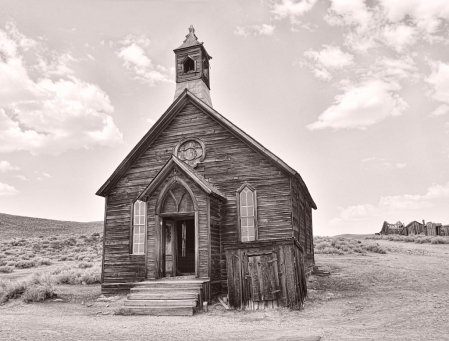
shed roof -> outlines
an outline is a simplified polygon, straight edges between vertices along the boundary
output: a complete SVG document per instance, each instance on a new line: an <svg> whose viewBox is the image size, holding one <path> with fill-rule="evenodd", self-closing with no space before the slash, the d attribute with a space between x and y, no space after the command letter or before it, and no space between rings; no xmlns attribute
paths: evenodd
<svg viewBox="0 0 449 341"><path fill-rule="evenodd" d="M110 177L96 193L96 195L103 196L107 196L109 192L120 179L123 175L144 152L171 121L182 109L187 103L191 103L201 110L218 123L229 130L232 134L245 143L251 148L264 156L273 163L294 177L299 181L308 201L313 209L318 209L311 196L309 191L300 174L246 133L228 120L215 110L199 99L191 92L186 88L181 95L173 102L167 110L151 128L131 151L121 163Z"/></svg>

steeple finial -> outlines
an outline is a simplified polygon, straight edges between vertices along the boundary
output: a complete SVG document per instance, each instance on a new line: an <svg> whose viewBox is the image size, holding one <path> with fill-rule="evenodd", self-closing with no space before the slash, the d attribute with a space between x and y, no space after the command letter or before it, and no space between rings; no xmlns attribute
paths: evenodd
<svg viewBox="0 0 449 341"><path fill-rule="evenodd" d="M192 46L196 45L200 45L203 44L199 42L198 39L195 34L195 30L192 24L189 28L189 32L186 36L186 38L183 43L179 48L189 47Z"/></svg>

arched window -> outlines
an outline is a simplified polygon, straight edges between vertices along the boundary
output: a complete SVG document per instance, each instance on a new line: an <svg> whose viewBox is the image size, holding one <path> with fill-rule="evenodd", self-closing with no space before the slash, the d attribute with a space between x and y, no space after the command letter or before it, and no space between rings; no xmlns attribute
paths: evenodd
<svg viewBox="0 0 449 341"><path fill-rule="evenodd" d="M139 200L134 203L133 210L133 223L132 246L132 254L144 254L145 250L145 242L146 220L146 202L140 201Z"/></svg>
<svg viewBox="0 0 449 341"><path fill-rule="evenodd" d="M194 72L195 70L195 64L194 60L189 57L187 57L183 63L183 72L185 73Z"/></svg>
<svg viewBox="0 0 449 341"><path fill-rule="evenodd" d="M256 195L256 191L252 187L248 185L244 185L238 190L237 195L239 211L239 220L240 240L243 242L252 241L257 239L257 212Z"/></svg>

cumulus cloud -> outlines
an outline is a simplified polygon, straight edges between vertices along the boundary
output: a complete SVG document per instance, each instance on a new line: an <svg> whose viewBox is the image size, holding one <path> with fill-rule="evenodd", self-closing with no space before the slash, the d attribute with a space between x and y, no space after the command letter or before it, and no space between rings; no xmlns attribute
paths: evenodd
<svg viewBox="0 0 449 341"><path fill-rule="evenodd" d="M324 48L320 51L307 50L304 54L306 57L315 61L325 68L332 69L341 69L348 66L353 64L353 55L346 53L341 50L339 46L335 46L323 45Z"/></svg>
<svg viewBox="0 0 449 341"><path fill-rule="evenodd" d="M8 161L0 161L0 171L3 172L9 171L20 170L20 168L16 166L11 165Z"/></svg>
<svg viewBox="0 0 449 341"><path fill-rule="evenodd" d="M15 187L7 184L3 183L0 182L0 196L8 196L17 195L19 192Z"/></svg>
<svg viewBox="0 0 449 341"><path fill-rule="evenodd" d="M334 104L327 109L319 116L317 121L307 126L308 130L315 130L327 128L340 129L355 128L364 129L390 116L399 116L408 108L408 104L397 94L392 93L400 89L399 84L390 83L380 80L372 79L357 85L350 84L344 87L344 93L336 96Z"/></svg>
<svg viewBox="0 0 449 341"><path fill-rule="evenodd" d="M447 1L443 0L428 1L424 0L399 0L395 1L383 0L374 3L370 6L363 0L331 0L331 5L325 18L329 25L337 25L345 28L344 40L346 45L355 52L366 53L370 49L383 45L387 46L399 53L406 52L421 39L431 43L445 40L442 28L443 19L449 19L449 6Z"/></svg>
<svg viewBox="0 0 449 341"><path fill-rule="evenodd" d="M33 66L28 66L22 53L26 49L39 47L40 52L47 50L41 44L19 35L14 25L9 24L6 31L0 30L0 152L10 152L18 150L27 150L33 154L48 153L56 155L69 149L90 148L97 146L113 146L122 143L122 134L115 125L110 115L114 110L106 93L100 89L98 85L85 82L75 77L72 72L56 67L42 67L46 63L42 60L36 69L40 72L36 80L30 76L29 69ZM56 81L47 77L51 74L65 75ZM68 57L62 57L66 62Z"/></svg>
<svg viewBox="0 0 449 341"><path fill-rule="evenodd" d="M298 18L302 16L307 12L311 10L317 1L318 0L275 0L272 4L271 11L274 15L276 19L280 19L289 18L292 23L298 23Z"/></svg>
<svg viewBox="0 0 449 341"><path fill-rule="evenodd" d="M436 108L430 115L435 117L447 114L448 112L449 114L449 105L443 104Z"/></svg>
<svg viewBox="0 0 449 341"><path fill-rule="evenodd" d="M235 31L233 32L237 35L241 36L246 37L250 35L258 36L259 35L269 35L269 36L273 35L274 29L275 31L275 26L273 25L263 24L261 25L252 25L244 27L237 26Z"/></svg>
<svg viewBox="0 0 449 341"><path fill-rule="evenodd" d="M449 104L449 64L438 61L428 61L432 69L432 73L425 79L427 83L431 85L432 89L430 93L430 96L437 101L442 102Z"/></svg>
<svg viewBox="0 0 449 341"><path fill-rule="evenodd" d="M403 80L412 81L417 81L419 78L418 69L413 59L409 56L404 56L394 59L395 58L381 57L376 59L375 63L369 66L366 70L364 77L371 77L383 80L387 82L398 82Z"/></svg>
<svg viewBox="0 0 449 341"><path fill-rule="evenodd" d="M417 28L402 24L398 25L388 25L383 28L383 36L387 45L393 49L400 53L406 50L407 47L414 45L417 39Z"/></svg>
<svg viewBox="0 0 449 341"><path fill-rule="evenodd" d="M434 206L436 200L445 199L449 198L449 182L444 185L434 185L428 188L424 195L412 195L408 194L392 196L385 196L380 198L377 205L367 204L356 205L345 207L338 207L339 216L331 220L328 224L330 226L338 225L345 221L362 221L374 217L383 217L388 214L400 211L424 209L429 208Z"/></svg>
<svg viewBox="0 0 449 341"><path fill-rule="evenodd" d="M26 176L22 175L16 175L15 177L23 181L29 181L29 180Z"/></svg>
<svg viewBox="0 0 449 341"><path fill-rule="evenodd" d="M430 1L422 0L398 0L394 1L386 0L379 0L382 7L387 18L390 22L398 22L410 18L416 25L419 29L426 33L426 38L436 38L434 35L442 25L441 19L449 19L449 2L445 0L434 0Z"/></svg>
<svg viewBox="0 0 449 341"><path fill-rule="evenodd" d="M315 51L310 49L304 52L304 56L312 62L303 62L302 64L309 67L312 71L316 77L322 80L329 80L333 77L329 70L333 71L342 69L349 66L353 65L353 55L341 51L340 47L336 46L323 45L323 49L319 51Z"/></svg>
<svg viewBox="0 0 449 341"><path fill-rule="evenodd" d="M158 65L155 67L144 49L150 45L150 40L144 36L140 36L128 35L128 36L118 42L122 47L116 51L117 57L123 60L123 66L134 75L134 79L146 84L153 86L159 82L172 82L169 78L167 73L164 67Z"/></svg>

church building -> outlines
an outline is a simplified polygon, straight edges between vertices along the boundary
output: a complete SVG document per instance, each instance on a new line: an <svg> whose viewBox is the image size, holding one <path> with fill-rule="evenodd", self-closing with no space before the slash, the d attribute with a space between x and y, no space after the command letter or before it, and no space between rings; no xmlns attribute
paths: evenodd
<svg viewBox="0 0 449 341"><path fill-rule="evenodd" d="M317 208L300 174L250 136L213 109L210 93L211 83L210 65L211 57L196 36L192 25L184 42L174 50L176 65L176 89L173 102L158 120L125 158L96 194L105 198L104 242L102 268L102 293L113 294L122 291L130 291L125 306L135 313L159 315L190 315L216 296L228 296L228 303L232 308L245 309L273 308L283 306L299 309L306 295L305 275L314 264L312 210Z"/></svg>

